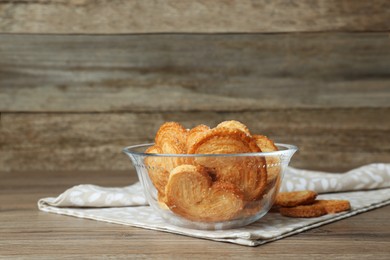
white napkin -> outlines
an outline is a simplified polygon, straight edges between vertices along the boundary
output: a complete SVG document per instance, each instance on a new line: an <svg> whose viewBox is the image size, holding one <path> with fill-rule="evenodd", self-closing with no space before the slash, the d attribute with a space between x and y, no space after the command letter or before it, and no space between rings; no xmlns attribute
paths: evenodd
<svg viewBox="0 0 390 260"><path fill-rule="evenodd" d="M38 206L40 210L48 212L113 223L163 231L218 241L237 243L242 245L255 246L279 239L297 233L369 210L390 204L390 164L371 164L343 173L329 173L288 168L283 179L281 191L286 191L310 189L320 193L329 193L320 195L319 199L345 199L351 202L352 211L308 219L282 217L279 213L270 213L258 221L248 226L236 229L212 231L197 230L182 228L168 224L162 219L147 205L141 185L137 183L123 188L106 188L93 185L79 185L69 189L56 198L45 198L38 201Z"/></svg>
<svg viewBox="0 0 390 260"><path fill-rule="evenodd" d="M390 164L381 164L371 164L354 169L344 173L329 173L291 168L290 166L287 170L281 187L281 191L305 190L307 189L316 191L318 193L326 193L348 191L369 190L390 187Z"/></svg>

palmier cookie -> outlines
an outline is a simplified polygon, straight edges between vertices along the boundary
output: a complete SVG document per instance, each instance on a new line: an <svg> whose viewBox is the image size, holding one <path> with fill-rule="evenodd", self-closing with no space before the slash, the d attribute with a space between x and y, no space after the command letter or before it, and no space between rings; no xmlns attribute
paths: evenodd
<svg viewBox="0 0 390 260"><path fill-rule="evenodd" d="M180 124L176 122L167 122L163 124L162 124L156 134L155 139L155 143L160 146L165 143L170 143L174 142L176 146L180 146L185 145L187 136L187 130Z"/></svg>
<svg viewBox="0 0 390 260"><path fill-rule="evenodd" d="M237 187L243 192L245 200L255 200L261 197L266 186L267 175L264 158L253 156L226 156L222 157L197 157L194 162L211 170L215 175L216 180L219 181L231 183ZM192 146L188 147L189 154L229 154L246 153L261 152L254 139L240 130L221 127L212 129L198 139Z"/></svg>
<svg viewBox="0 0 390 260"><path fill-rule="evenodd" d="M155 139L155 144L160 147L163 154L186 154L186 146L187 130L183 126L176 122L167 122L162 125L157 132ZM184 157L164 157L164 165L165 169L169 172L178 165L185 164L188 160Z"/></svg>
<svg viewBox="0 0 390 260"><path fill-rule="evenodd" d="M165 196L165 187L168 181L169 176L169 172L166 168L166 157L152 156L147 156L144 161L146 166L147 166L148 173L151 180L156 189L157 189L160 200ZM157 154L162 154L162 150L160 146L155 145L150 147L146 150L146 153Z"/></svg>
<svg viewBox="0 0 390 260"><path fill-rule="evenodd" d="M338 213L344 211L349 211L351 208L350 202L346 200L318 200L318 203L324 206L328 214L333 214Z"/></svg>
<svg viewBox="0 0 390 260"><path fill-rule="evenodd" d="M303 217L307 218L312 217L318 217L327 214L333 214L341 212L350 210L350 205L349 201L343 200L315 200L312 204L299 206L295 207L285 207L279 208L280 214L290 217Z"/></svg>
<svg viewBox="0 0 390 260"><path fill-rule="evenodd" d="M274 206L285 207L293 207L297 206L302 205L312 204L315 200L317 196L317 193L313 191L309 190L302 190L304 191L284 192L280 192L276 197L274 204Z"/></svg>
<svg viewBox="0 0 390 260"><path fill-rule="evenodd" d="M187 136L186 142L186 146L189 147L193 145L200 137L208 131L210 130L210 127L203 124L201 124L189 130Z"/></svg>
<svg viewBox="0 0 390 260"><path fill-rule="evenodd" d="M265 157L267 168L267 187L265 193L266 193L274 187L278 190L280 185L280 178L281 166L280 159L278 155L274 155L276 156L267 156ZM254 140L255 139L256 143L260 148L263 152L269 152L278 151L278 149L275 145L273 141L263 135L253 135Z"/></svg>
<svg viewBox="0 0 390 260"><path fill-rule="evenodd" d="M276 145L275 145L273 141L266 136L262 135L253 135L253 137L256 141L257 145L261 148L262 152L267 152L278 151L278 149Z"/></svg>
<svg viewBox="0 0 390 260"><path fill-rule="evenodd" d="M289 217L300 218L306 218L319 217L327 214L327 212L324 206L316 201L312 204L308 205L304 205L293 207L283 207L279 208L279 211L281 215Z"/></svg>
<svg viewBox="0 0 390 260"><path fill-rule="evenodd" d="M237 129L242 131L248 135L252 135L251 134L247 126L244 124L238 121L234 120L229 120L231 121L224 121L217 125L216 128L220 128L222 127L232 129Z"/></svg>
<svg viewBox="0 0 390 260"><path fill-rule="evenodd" d="M234 219L244 207L243 196L240 190L230 183L212 182L211 178L203 168L190 165L181 165L171 171L166 190L167 206L175 213L189 220L205 222L216 222Z"/></svg>

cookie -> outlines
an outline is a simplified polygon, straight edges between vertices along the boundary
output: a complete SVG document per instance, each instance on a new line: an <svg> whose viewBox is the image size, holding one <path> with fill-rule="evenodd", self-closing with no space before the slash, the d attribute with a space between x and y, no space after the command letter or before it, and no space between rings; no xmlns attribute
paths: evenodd
<svg viewBox="0 0 390 260"><path fill-rule="evenodd" d="M317 217L327 214L333 214L338 213L344 211L348 211L351 209L349 201L343 200L315 200L312 204L293 207L283 207L279 208L279 212L284 216L291 217L300 217L304 218Z"/></svg>
<svg viewBox="0 0 390 260"><path fill-rule="evenodd" d="M229 120L231 121L224 121L217 125L216 128L220 128L222 127L230 129L236 129L240 130L248 135L252 135L251 134L247 126L244 124L238 121L234 120Z"/></svg>
<svg viewBox="0 0 390 260"><path fill-rule="evenodd" d="M318 200L318 203L324 206L328 214L333 214L338 213L344 211L349 211L351 208L350 202L346 200Z"/></svg>
<svg viewBox="0 0 390 260"><path fill-rule="evenodd" d="M158 191L159 197L163 198L165 195L165 187L168 181L169 176L169 172L167 169L166 162L171 159L169 158L157 156L147 156L144 161L148 172L149 177L151 180L154 186ZM158 154L162 154L162 149L157 144L148 148L144 153Z"/></svg>
<svg viewBox="0 0 390 260"><path fill-rule="evenodd" d="M276 197L274 204L274 206L285 207L293 207L297 206L302 205L312 204L315 200L317 196L317 193L313 191L309 190L302 190L304 191L284 192L280 192Z"/></svg>
<svg viewBox="0 0 390 260"><path fill-rule="evenodd" d="M314 202L313 204L308 205L304 205L293 207L283 207L279 208L279 211L281 215L289 217L300 218L306 218L319 217L327 214L327 212L325 208L322 204L318 202Z"/></svg>
<svg viewBox="0 0 390 260"><path fill-rule="evenodd" d="M195 221L214 222L224 221L233 219L244 207L243 196L240 190L230 183L217 182L213 182L211 178L206 171L202 168L191 165L182 165L177 167L171 172L166 189L166 205L175 213L187 219Z"/></svg>
<svg viewBox="0 0 390 260"><path fill-rule="evenodd" d="M189 130L187 135L186 142L186 147L190 147L204 134L211 129L207 126L203 124L201 124Z"/></svg>
<svg viewBox="0 0 390 260"><path fill-rule="evenodd" d="M216 180L233 184L242 191L246 201L255 200L262 196L267 183L267 175L265 163L265 159L261 157L251 156L218 156L214 157L197 157L194 163L213 170L216 176ZM188 147L188 152L195 154L238 154L258 152L261 151L253 138L240 130L221 127L222 128L215 128L209 131L195 142L191 147Z"/></svg>
<svg viewBox="0 0 390 260"><path fill-rule="evenodd" d="M266 158L265 159L267 168L267 187L265 193L266 193L270 190L277 184L279 190L280 181L279 183L279 181L281 170L281 161L278 154L273 156L269 155L264 157ZM262 152L269 152L278 151L278 149L275 145L273 141L263 135L253 135L253 137Z"/></svg>

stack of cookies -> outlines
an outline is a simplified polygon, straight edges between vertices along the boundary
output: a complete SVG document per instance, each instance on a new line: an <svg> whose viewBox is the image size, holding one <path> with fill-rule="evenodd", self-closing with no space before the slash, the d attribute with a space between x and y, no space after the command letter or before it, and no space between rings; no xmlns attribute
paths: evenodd
<svg viewBox="0 0 390 260"><path fill-rule="evenodd" d="M254 216L260 212L263 207L269 208L274 200L280 185L281 159L278 153L271 153L278 150L273 141L263 135L253 134L249 131L248 127L240 122L232 120L223 122L212 128L205 125L198 125L191 129L186 129L177 122L168 122L161 125L155 137L155 144L147 149L145 153L150 154L145 159L150 179L157 191L160 208L169 209L176 214L192 221L209 222L219 222ZM299 217L317 216L321 213L312 214L298 208L303 204L310 204L315 212L327 213L334 210L330 202L306 201L296 204L280 203L296 199L303 194L285 194L280 197L275 207L282 214L286 216ZM257 154L262 152L272 152L265 156ZM165 154L170 156L153 156L153 154Z"/></svg>
<svg viewBox="0 0 390 260"><path fill-rule="evenodd" d="M272 141L263 135L252 135L246 125L236 121L225 121L212 128L205 125L199 125L191 129L186 129L177 122L167 122L160 127L155 137L155 144L145 152L149 154L164 154L179 155L166 157L148 156L145 160L145 164L149 166L149 176L158 192L158 199L162 208L168 208L177 214L187 219L195 221L212 222L225 221L256 214L263 205L260 202L266 194L280 184L280 166L279 157L249 156L227 156L230 154L242 154L277 151L278 149ZM184 154L203 155L218 154L218 156L180 156ZM267 165L274 165L268 168Z"/></svg>

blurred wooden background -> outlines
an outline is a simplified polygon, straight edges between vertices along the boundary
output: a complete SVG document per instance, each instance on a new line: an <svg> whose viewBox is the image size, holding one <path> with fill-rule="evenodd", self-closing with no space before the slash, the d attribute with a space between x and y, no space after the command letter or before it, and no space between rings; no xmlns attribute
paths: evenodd
<svg viewBox="0 0 390 260"><path fill-rule="evenodd" d="M248 125L252 132L265 134L277 141L296 144L301 150L293 157L292 166L333 171L344 170L373 162L390 162L390 0L363 1L355 0L300 1L232 0L150 1L134 0L128 1L54 0L0 1L0 171L46 170L125 170L131 168L131 162L120 152L124 146L151 141L160 124L166 121L178 121L188 128L203 122L212 126L223 120L236 119Z"/></svg>

